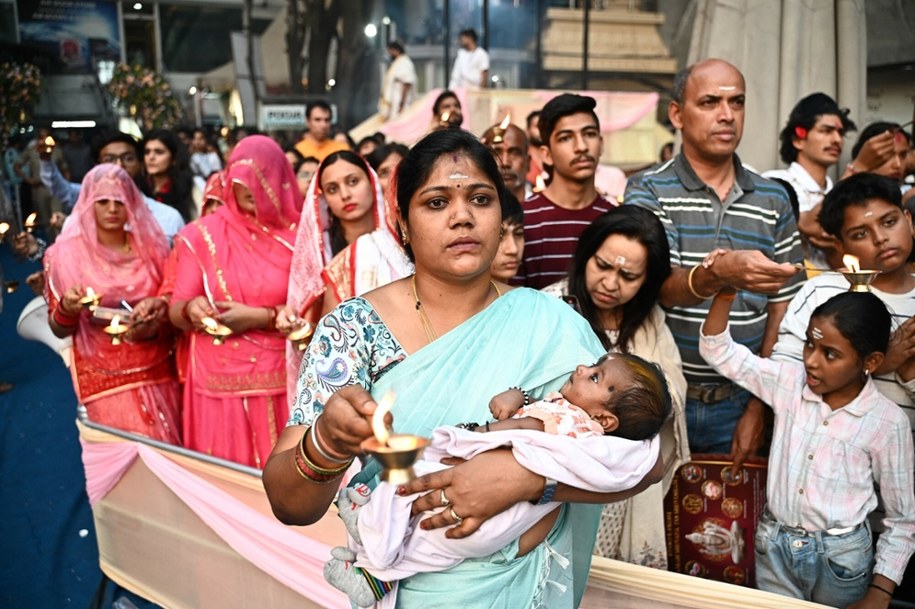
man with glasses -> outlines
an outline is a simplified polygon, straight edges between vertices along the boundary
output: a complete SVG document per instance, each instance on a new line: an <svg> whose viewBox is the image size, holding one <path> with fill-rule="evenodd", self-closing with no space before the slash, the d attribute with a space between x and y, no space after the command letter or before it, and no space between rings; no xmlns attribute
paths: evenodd
<svg viewBox="0 0 915 609"><path fill-rule="evenodd" d="M141 169L141 161L138 151L138 142L131 136L123 132L110 131L102 133L93 140L92 153L97 163L111 163L120 165L136 182ZM81 185L67 181L51 158L52 148L40 143L40 177L42 182L60 201L68 213L76 203L80 193ZM174 236L185 225L179 211L144 195L143 199L171 243Z"/></svg>

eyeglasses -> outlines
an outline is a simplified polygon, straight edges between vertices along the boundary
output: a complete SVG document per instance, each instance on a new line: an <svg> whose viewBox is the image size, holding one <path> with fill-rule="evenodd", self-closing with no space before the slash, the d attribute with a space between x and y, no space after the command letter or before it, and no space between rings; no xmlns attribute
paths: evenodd
<svg viewBox="0 0 915 609"><path fill-rule="evenodd" d="M109 154L101 157L101 163L113 163L128 164L136 162L138 159L135 153L123 153L125 154L117 155Z"/></svg>

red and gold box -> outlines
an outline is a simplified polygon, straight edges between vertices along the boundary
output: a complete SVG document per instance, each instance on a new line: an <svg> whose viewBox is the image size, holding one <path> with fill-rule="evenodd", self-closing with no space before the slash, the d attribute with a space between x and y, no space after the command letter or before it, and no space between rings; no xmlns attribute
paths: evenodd
<svg viewBox="0 0 915 609"><path fill-rule="evenodd" d="M731 463L726 455L693 455L693 460L679 468L665 499L665 523L670 570L676 572L755 588L754 531L765 505L766 497L766 465L746 463L737 476L732 474Z"/></svg>

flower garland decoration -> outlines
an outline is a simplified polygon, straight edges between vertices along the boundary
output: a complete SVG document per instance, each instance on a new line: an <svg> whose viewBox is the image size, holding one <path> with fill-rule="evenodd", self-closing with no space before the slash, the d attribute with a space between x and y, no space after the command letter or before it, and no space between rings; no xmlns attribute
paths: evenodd
<svg viewBox="0 0 915 609"><path fill-rule="evenodd" d="M0 107L0 126L4 148L10 134L21 125L28 123L31 110L39 102L41 83L41 73L38 67L30 63L5 62L0 64L0 99L4 100Z"/></svg>
<svg viewBox="0 0 915 609"><path fill-rule="evenodd" d="M139 65L119 64L115 69L112 77L107 86L108 93L112 96L116 108L135 119L143 131L161 128L174 128L182 122L184 114L181 104L175 95L169 83L161 75L154 71Z"/></svg>

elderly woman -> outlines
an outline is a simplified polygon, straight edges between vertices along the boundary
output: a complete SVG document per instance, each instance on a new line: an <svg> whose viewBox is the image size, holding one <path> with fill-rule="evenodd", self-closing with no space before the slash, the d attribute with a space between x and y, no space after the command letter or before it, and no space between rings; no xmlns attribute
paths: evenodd
<svg viewBox="0 0 915 609"><path fill-rule="evenodd" d="M373 435L369 422L378 398L390 390L396 394L392 423L398 432L428 435L437 425L488 418L488 400L511 385L521 386L537 397L558 388L581 361L594 360L604 351L586 323L563 302L528 289L514 289L492 280L490 270L499 242L504 187L494 156L473 135L459 130L443 130L426 136L409 154L398 173L397 198L401 231L415 262L415 274L340 304L320 322L300 372L295 408L264 470L264 483L275 514L287 524L311 524L322 517L336 494L339 480L361 450L359 443ZM602 502L623 498L617 493L596 493L573 488L528 471L506 449L487 452L450 469L419 478L404 487L404 494L427 492L413 501L413 514L449 507L424 518L421 527L450 527L447 537L464 537L476 530L481 522L521 501L565 501L536 525L522 546L517 539L492 557L470 560L444 573L421 573L398 583L397 607L424 607L448 604L495 607L574 607L581 598ZM374 485L379 466L371 459L354 481ZM550 326L559 342L529 328ZM629 494L656 479L657 468ZM645 447L646 459L655 460L654 444Z"/></svg>
<svg viewBox="0 0 915 609"><path fill-rule="evenodd" d="M73 336L73 360L70 368L77 396L86 409L89 420L171 443L180 444L180 396L172 356L174 337L167 322L165 301L155 297L162 281L168 250L167 240L130 176L117 165L103 164L95 167L85 176L79 198L71 217L57 241L45 254L46 291L52 331L59 337ZM100 305L107 308L123 308L123 302L133 307L131 313L124 312L121 322L131 324L120 345L114 345L104 330L109 321L97 318L79 304L90 288L101 297Z"/></svg>
<svg viewBox="0 0 915 609"><path fill-rule="evenodd" d="M278 435L288 412L284 366L285 338L275 327L276 315L285 301L295 230L303 203L291 168L277 144L265 136L252 136L242 139L232 152L225 174L224 205L186 227L176 238L177 272L169 315L173 324L188 333L189 340L184 397L184 439L188 448L254 467L262 467ZM204 333L206 323L219 322L233 332L221 346Z"/></svg>

